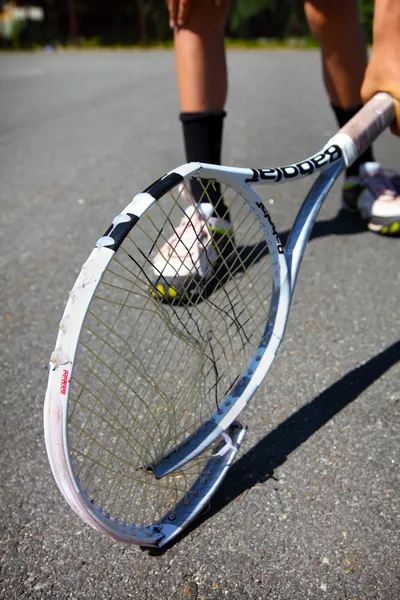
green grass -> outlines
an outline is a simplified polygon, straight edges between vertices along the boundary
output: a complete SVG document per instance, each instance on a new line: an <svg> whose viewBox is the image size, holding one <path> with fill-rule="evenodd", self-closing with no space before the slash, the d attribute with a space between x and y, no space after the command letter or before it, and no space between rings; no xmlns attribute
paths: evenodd
<svg viewBox="0 0 400 600"><path fill-rule="evenodd" d="M226 44L227 48L250 49L283 49L288 48L301 49L305 49L318 47L318 44L310 37L306 37L302 38L289 38L282 40L272 38L244 39L227 39Z"/></svg>

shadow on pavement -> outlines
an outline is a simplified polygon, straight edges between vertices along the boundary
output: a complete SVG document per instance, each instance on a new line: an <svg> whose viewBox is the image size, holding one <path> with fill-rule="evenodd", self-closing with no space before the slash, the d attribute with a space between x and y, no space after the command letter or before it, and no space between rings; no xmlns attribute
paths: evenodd
<svg viewBox="0 0 400 600"><path fill-rule="evenodd" d="M314 225L309 240L332 235L342 236L362 233L366 231L366 227L358 215L350 213L341 209L338 214L333 218L329 220L319 220ZM266 242L259 242L258 244L239 247L238 249L243 267L247 268L263 259L268 253L268 247ZM282 243L285 247L291 230L287 230L278 234ZM234 271L240 272L243 268L239 268Z"/></svg>
<svg viewBox="0 0 400 600"><path fill-rule="evenodd" d="M214 496L208 509L175 540L179 541L204 522L209 519L242 494L256 485L264 482L273 477L274 470L281 466L286 460L288 456L305 442L331 419L354 400L393 366L400 361L400 340L360 366L354 369L324 391L310 402L299 409L269 433L233 464L221 486ZM164 553L170 546L159 550L151 550L150 555L158 555Z"/></svg>

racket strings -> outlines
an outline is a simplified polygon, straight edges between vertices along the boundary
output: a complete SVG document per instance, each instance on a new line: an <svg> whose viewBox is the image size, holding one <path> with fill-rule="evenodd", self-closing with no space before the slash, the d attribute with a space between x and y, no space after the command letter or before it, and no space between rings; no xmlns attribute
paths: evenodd
<svg viewBox="0 0 400 600"><path fill-rule="evenodd" d="M241 258L240 253L233 251L229 256L225 257L223 253L221 257L227 271L229 271L232 278L240 270L245 271L246 268ZM248 222L248 209L244 210L245 204L242 207L241 213L245 212L245 214L241 221L239 218L240 214L236 215L235 222L241 227L246 219ZM231 309L233 315L235 315L234 304L229 298L229 294L227 294L228 304L227 308ZM211 202L211 198L208 194L208 187L214 183L208 181L208 185L204 186L204 195L206 195L208 200ZM217 203L223 202L225 192L228 186L224 186L220 197ZM231 263L232 257L234 257L237 264L237 266L229 264L227 263ZM226 218L229 212L229 208L225 207L226 214L221 218ZM232 323L238 323L236 317L232 317ZM248 234L252 225L250 225L246 234ZM242 303L245 304L243 296L241 296ZM240 296L240 287L235 288L238 290ZM224 315L230 317L227 311ZM238 327L239 334L242 328ZM259 256L263 250L259 250ZM190 248L187 248L187 249L190 254ZM249 320L252 318L250 313ZM186 191L189 188L185 187ZM265 301L265 296L262 300ZM229 241L225 243L228 245Z"/></svg>
<svg viewBox="0 0 400 600"><path fill-rule="evenodd" d="M103 390L109 378L113 372L113 369L106 370L107 377L103 382L95 373L95 367L100 358L103 351L109 345L108 340L111 335L113 327L116 324L118 317L121 314L122 306L121 309L114 318L111 327L106 328L107 332L106 336L100 340L100 350L98 354L91 352L95 359L92 369L88 368L86 364L85 365L87 374L86 375L86 383L88 383L90 377L94 375L101 384ZM92 442L89 450L86 451L86 457L93 456L92 448L100 435L104 419L99 416L97 429L95 434L92 438ZM77 396L74 402L71 403L72 409L70 416L71 424L74 409L78 404L82 404L81 408L85 408L85 403L80 403L80 398L84 391L89 392L89 399L92 393L92 389L90 392L88 386L85 384L81 386L81 391L78 398ZM86 428L90 420L91 419L87 418L83 427L79 432L78 438L75 444L76 449L79 446L83 435L87 436ZM104 407L105 405L98 396L93 395L99 405ZM105 450L101 446L101 457L104 451ZM81 464L80 469L84 468L84 464ZM83 340L81 345L85 348ZM107 435L109 440L111 433ZM118 439L118 433L115 437ZM110 426L109 421L107 426ZM110 427L110 432L113 430ZM120 412L118 409L118 416ZM73 400L73 395L71 395L71 396ZM112 411L108 411L112 414Z"/></svg>
<svg viewBox="0 0 400 600"><path fill-rule="evenodd" d="M88 494L112 516L139 524L154 523L167 511L171 511L202 472L213 451L213 447L177 471L159 480L154 479L152 468L204 422L232 388L245 369L262 336L269 313L271 259L267 255L265 241L259 224L245 202L230 188L221 184L220 202L226 202L226 218L230 209L234 231L235 245L227 238L221 246L221 262L226 275L210 294L201 293L201 282L197 282L196 297L184 306L178 303L166 304L151 292L158 274L152 259L171 238L184 214L194 229L196 219L184 212L191 205L197 210L188 185L172 191L149 209L122 244L100 282L83 327L71 387L69 425L70 444L75 470ZM204 196L210 201L215 196L210 187L214 183L202 181ZM214 234L205 222L209 238ZM193 246L185 248L190 256Z"/></svg>
<svg viewBox="0 0 400 600"><path fill-rule="evenodd" d="M227 292L225 287L221 287L221 294L226 296L227 303L225 307L218 307L221 317L220 321L215 328L218 329L218 325L222 322L226 323L226 319L231 321L230 327L236 326L237 333L242 340L242 350L250 340L239 320L240 314L244 312L246 304L245 299L243 295L241 285L235 286L236 295ZM239 252L234 250L226 258L223 252L221 257L225 267L231 278L238 274L240 271L245 272L246 268ZM245 222L248 222L248 227L244 234L244 239L253 239L249 234L254 225L254 220L248 220L248 209L244 203L242 203L241 210L235 215L235 224L239 229L243 227ZM265 252L265 247L260 246L254 258L254 262L257 262L263 252ZM265 308L265 301L270 297L264 295L263 300L258 295L259 304L259 308ZM226 194L227 186L221 186L222 190L218 203L224 202L224 195ZM208 186L204 186L204 192L211 203L211 199L207 194L209 185L213 182L209 182ZM240 305L242 311L237 315L235 309L236 305ZM229 208L225 205L226 214L221 217L226 218L229 212ZM252 314L250 313L245 324L248 324L252 319ZM212 299L208 299L210 304L216 306ZM269 264L264 274L272 267ZM231 335L226 336L231 344ZM236 195L235 200L239 199ZM242 339L242 332L244 335Z"/></svg>
<svg viewBox="0 0 400 600"><path fill-rule="evenodd" d="M150 319L147 329L146 329L143 334L143 338L146 335L147 331L151 326L152 325L152 321ZM166 317L168 318L168 312L164 310L162 314ZM185 340L189 343L193 343L193 336L191 336L191 339ZM147 293L147 299L151 298L150 299L154 302L154 298L152 297ZM147 277L147 281L143 282L148 284L150 280ZM169 328L169 322L165 321L164 322ZM184 327L184 328L188 334L189 333L186 327ZM180 323L182 323L182 320L180 320ZM138 345L142 342L140 341ZM155 313L154 309L152 309Z"/></svg>
<svg viewBox="0 0 400 600"><path fill-rule="evenodd" d="M198 327L195 319L193 318L190 310L186 310L187 320L183 316L179 317L179 325L183 326L184 329L187 330L187 324L190 320L194 326L194 333L197 329L197 333L201 341L197 340L197 344L204 345L207 341L202 333ZM163 213L167 222L172 225L170 215L163 210L163 206L161 204L161 210ZM162 232L158 237L158 239L161 239L162 244L169 243L169 239L162 235ZM187 247L186 250L190 256L191 247ZM189 354L187 362L188 364L192 358ZM165 366L164 373L168 367L168 362ZM157 243L152 245L152 249L154 250L154 246L157 246ZM152 222L151 216L149 216L149 220ZM156 248L160 251L160 245ZM189 387L189 392L192 393ZM211 322L210 324L210 330L211 328ZM191 335L193 338L193 333Z"/></svg>

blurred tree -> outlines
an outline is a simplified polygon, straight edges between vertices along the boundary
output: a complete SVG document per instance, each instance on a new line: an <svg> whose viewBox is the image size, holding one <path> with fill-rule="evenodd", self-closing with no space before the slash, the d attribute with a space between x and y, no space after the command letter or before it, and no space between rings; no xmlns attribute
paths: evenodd
<svg viewBox="0 0 400 600"><path fill-rule="evenodd" d="M363 25L366 36L367 41L372 43L372 30L374 10L374 0L359 0L360 10L360 18Z"/></svg>
<svg viewBox="0 0 400 600"><path fill-rule="evenodd" d="M78 25L76 11L75 0L67 0L68 11L69 17L70 39L76 43L78 39Z"/></svg>
<svg viewBox="0 0 400 600"><path fill-rule="evenodd" d="M275 0L233 0L232 5L230 19L230 26L234 31L239 29L244 22L259 13L265 9L269 9L275 2Z"/></svg>
<svg viewBox="0 0 400 600"><path fill-rule="evenodd" d="M149 40L148 29L148 25L147 23L150 10L155 8L153 0L136 0L137 9L138 13L139 37L140 43L143 45L147 45Z"/></svg>
<svg viewBox="0 0 400 600"><path fill-rule="evenodd" d="M172 35L168 25L168 19L165 0L29 0L34 5L43 7L45 16L44 25L41 29L41 39L35 40L40 43L53 43L57 41L64 43L79 36L85 39L95 39L104 44L127 44L159 42L172 39ZM227 36L248 39L267 38L284 39L288 37L300 38L309 36L303 8L303 0L231 0L231 8L227 25ZM367 39L371 42L374 0L360 0L360 17L365 29ZM20 4L27 4L28 0L21 0Z"/></svg>
<svg viewBox="0 0 400 600"><path fill-rule="evenodd" d="M304 15L303 4L303 0L233 0L230 15L228 29L233 35L240 37L270 37L282 39L288 36L301 36L307 34L307 28Z"/></svg>

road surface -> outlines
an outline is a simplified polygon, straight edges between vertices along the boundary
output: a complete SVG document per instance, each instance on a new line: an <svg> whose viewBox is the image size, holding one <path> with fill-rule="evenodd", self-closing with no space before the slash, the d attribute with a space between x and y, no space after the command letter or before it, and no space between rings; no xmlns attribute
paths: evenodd
<svg viewBox="0 0 400 600"><path fill-rule="evenodd" d="M82 525L63 500L50 474L43 441L42 408L48 373L47 368L67 294L97 238L132 197L160 175L184 161L172 52L157 51L2 55L0 62L1 110L0 140L1 214L0 288L1 416L1 599L167 600L262 600L269 599L394 600L400 597L398 532L399 524L399 418L400 378L399 239L385 239L364 231L357 219L339 214L341 184L336 185L322 211L304 259L285 341L272 371L242 420L250 426L245 446L206 515L170 548L161 554L115 544ZM337 129L321 83L318 53L311 51L231 51L230 92L225 126L224 163L261 168L295 161L317 150ZM267 191L275 200L274 214L282 232L287 231L309 182ZM400 141L385 133L376 145L377 157L389 167L400 168Z"/></svg>

